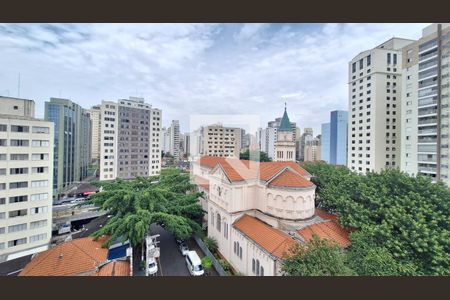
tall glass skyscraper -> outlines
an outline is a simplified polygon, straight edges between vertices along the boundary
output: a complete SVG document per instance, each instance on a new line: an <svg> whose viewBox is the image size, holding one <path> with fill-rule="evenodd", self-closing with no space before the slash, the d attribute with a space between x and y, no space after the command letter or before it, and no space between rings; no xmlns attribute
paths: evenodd
<svg viewBox="0 0 450 300"><path fill-rule="evenodd" d="M330 129L330 163L337 165L347 165L347 137L348 111L343 111L337 110L331 112Z"/></svg>
<svg viewBox="0 0 450 300"><path fill-rule="evenodd" d="M64 192L65 189L75 182L80 181L87 177L88 167L90 162L91 122L88 114L83 108L69 100L65 99L51 98L50 101L45 103L45 120L50 121L54 123L54 173L53 188L55 197Z"/></svg>
<svg viewBox="0 0 450 300"><path fill-rule="evenodd" d="M330 113L330 123L326 123L322 124L322 160L334 165L347 165L347 139L348 117L348 111L337 110Z"/></svg>
<svg viewBox="0 0 450 300"><path fill-rule="evenodd" d="M325 123L321 125L321 160L325 161L330 164L330 123Z"/></svg>

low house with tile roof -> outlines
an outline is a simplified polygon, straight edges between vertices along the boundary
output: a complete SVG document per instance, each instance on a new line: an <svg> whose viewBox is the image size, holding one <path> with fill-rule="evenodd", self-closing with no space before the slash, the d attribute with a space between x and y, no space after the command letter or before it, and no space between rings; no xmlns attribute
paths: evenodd
<svg viewBox="0 0 450 300"><path fill-rule="evenodd" d="M345 248L349 245L348 232L341 228L336 221L335 216L315 208L315 185L310 181L311 175L294 161L259 162L219 157L205 156L194 162L191 167L193 182L205 193L202 205L207 214L208 236L215 238L218 243L218 249L222 256L228 260L234 269L246 275L265 276L281 275L281 264L284 255L294 243L308 243L313 235L332 240Z"/></svg>
<svg viewBox="0 0 450 300"><path fill-rule="evenodd" d="M132 269L131 252L129 252L123 257L118 258L116 254L114 259L110 259L111 249L101 247L110 237L104 236L96 240L91 237L80 238L65 242L35 256L25 267L18 276L132 276Z"/></svg>

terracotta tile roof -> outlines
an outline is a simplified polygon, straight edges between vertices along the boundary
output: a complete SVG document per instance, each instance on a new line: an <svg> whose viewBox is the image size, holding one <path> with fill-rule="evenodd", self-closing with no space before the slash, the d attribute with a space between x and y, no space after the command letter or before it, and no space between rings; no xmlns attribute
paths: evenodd
<svg viewBox="0 0 450 300"><path fill-rule="evenodd" d="M65 242L37 255L30 263L26 265L19 275L20 276L66 276L81 275L84 273L94 270L97 265L107 260L108 249L102 248L102 244L110 237L100 237L96 242L90 237L76 239L71 241Z"/></svg>
<svg viewBox="0 0 450 300"><path fill-rule="evenodd" d="M285 170L287 171L284 171L273 180L270 182L269 186L276 186L283 187L281 186L294 187L308 187L313 186L312 182L297 174L289 170Z"/></svg>
<svg viewBox="0 0 450 300"><path fill-rule="evenodd" d="M310 175L307 171L302 168L295 162L257 162L246 160L241 160L233 158L229 158L209 156L204 156L200 158L200 164L211 169L215 168L218 164L222 168L230 181L241 181L255 179L259 179L263 181L267 181L271 179L286 167L291 168L294 172L291 171L291 175L284 175L285 180L279 180L275 183L279 186L292 186L288 183L291 182L295 187L302 186L314 186L304 177L309 177ZM296 179L293 177L299 177Z"/></svg>
<svg viewBox="0 0 450 300"><path fill-rule="evenodd" d="M209 182L208 180L203 178L199 176L194 176L193 179L194 183L202 187L203 189L208 190L209 190Z"/></svg>
<svg viewBox="0 0 450 300"><path fill-rule="evenodd" d="M315 215L316 215L320 217L325 220L330 220L337 221L337 216L328 212L324 210L319 208L315 208Z"/></svg>
<svg viewBox="0 0 450 300"><path fill-rule="evenodd" d="M279 258L283 257L284 253L288 252L291 246L296 243L290 236L280 230L276 229L254 217L244 214L240 219L236 220L233 224L234 227L243 233L269 253Z"/></svg>
<svg viewBox="0 0 450 300"><path fill-rule="evenodd" d="M350 244L349 236L349 232L343 228L337 223L334 221L329 220L327 221L310 225L302 229L297 231L299 235L303 237L307 242L311 241L313 234L316 234L319 238L323 239L327 239L331 240L335 242L340 246L344 248L348 247Z"/></svg>
<svg viewBox="0 0 450 300"><path fill-rule="evenodd" d="M99 271L94 273L90 274L90 276L130 276L130 263L127 261L113 261L101 267Z"/></svg>

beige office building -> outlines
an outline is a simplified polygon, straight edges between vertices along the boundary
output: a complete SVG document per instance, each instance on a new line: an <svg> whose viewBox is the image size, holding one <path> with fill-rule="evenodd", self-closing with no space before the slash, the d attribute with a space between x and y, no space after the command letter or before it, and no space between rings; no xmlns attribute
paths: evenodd
<svg viewBox="0 0 450 300"><path fill-rule="evenodd" d="M101 106L99 105L95 105L97 106L93 106L91 109L85 110L88 112L91 122L91 151L91 158L92 162L97 163L99 162L100 154L100 142L101 122L100 124Z"/></svg>
<svg viewBox="0 0 450 300"><path fill-rule="evenodd" d="M34 118L34 101L30 100L8 98L0 97L0 232L0 262L13 259L47 250L50 243L52 227L53 146L54 123Z"/></svg>
<svg viewBox="0 0 450 300"><path fill-rule="evenodd" d="M306 141L304 149L304 161L314 161L321 160L321 143L320 138L316 137L311 140Z"/></svg>
<svg viewBox="0 0 450 300"><path fill-rule="evenodd" d="M395 168L399 166L400 158L400 142L402 79L402 48L415 41L398 38L393 38L376 47L360 53L349 64L349 107L348 130L348 157L347 161L348 167L352 170L364 173L368 171L379 171L386 168Z"/></svg>
<svg viewBox="0 0 450 300"><path fill-rule="evenodd" d="M403 48L402 107L401 121L403 126L401 133L401 170L413 175L418 174L430 176L434 182L441 180L450 185L450 171L449 167L450 161L449 137L450 113L450 24L433 24L423 29L422 36L419 40Z"/></svg>
<svg viewBox="0 0 450 300"><path fill-rule="evenodd" d="M191 149L196 151L191 151L193 156L206 155L224 157L232 157L239 158L239 156L241 145L241 128L225 127L220 124L217 124L204 127L192 134L197 140L195 144L190 147L197 145Z"/></svg>

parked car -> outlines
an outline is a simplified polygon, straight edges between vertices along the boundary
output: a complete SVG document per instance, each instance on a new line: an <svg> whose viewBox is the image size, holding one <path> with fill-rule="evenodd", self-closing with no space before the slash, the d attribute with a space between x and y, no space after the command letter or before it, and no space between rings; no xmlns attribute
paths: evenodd
<svg viewBox="0 0 450 300"><path fill-rule="evenodd" d="M148 275L154 275L158 272L158 268L157 263L155 259L156 258L149 258L148 261Z"/></svg>
<svg viewBox="0 0 450 300"><path fill-rule="evenodd" d="M63 234L72 232L71 231L71 225L69 224L64 224L60 226L58 230L58 234Z"/></svg>
<svg viewBox="0 0 450 300"><path fill-rule="evenodd" d="M189 251L187 255L186 256L186 263L189 271L191 275L196 276L200 276L204 275L204 270L199 257L196 251Z"/></svg>
<svg viewBox="0 0 450 300"><path fill-rule="evenodd" d="M85 201L85 198L77 198L73 200L72 199L71 203L80 203Z"/></svg>
<svg viewBox="0 0 450 300"><path fill-rule="evenodd" d="M185 256L188 254L189 250L188 245L187 247L186 243L183 242L179 244L179 249L182 255Z"/></svg>

